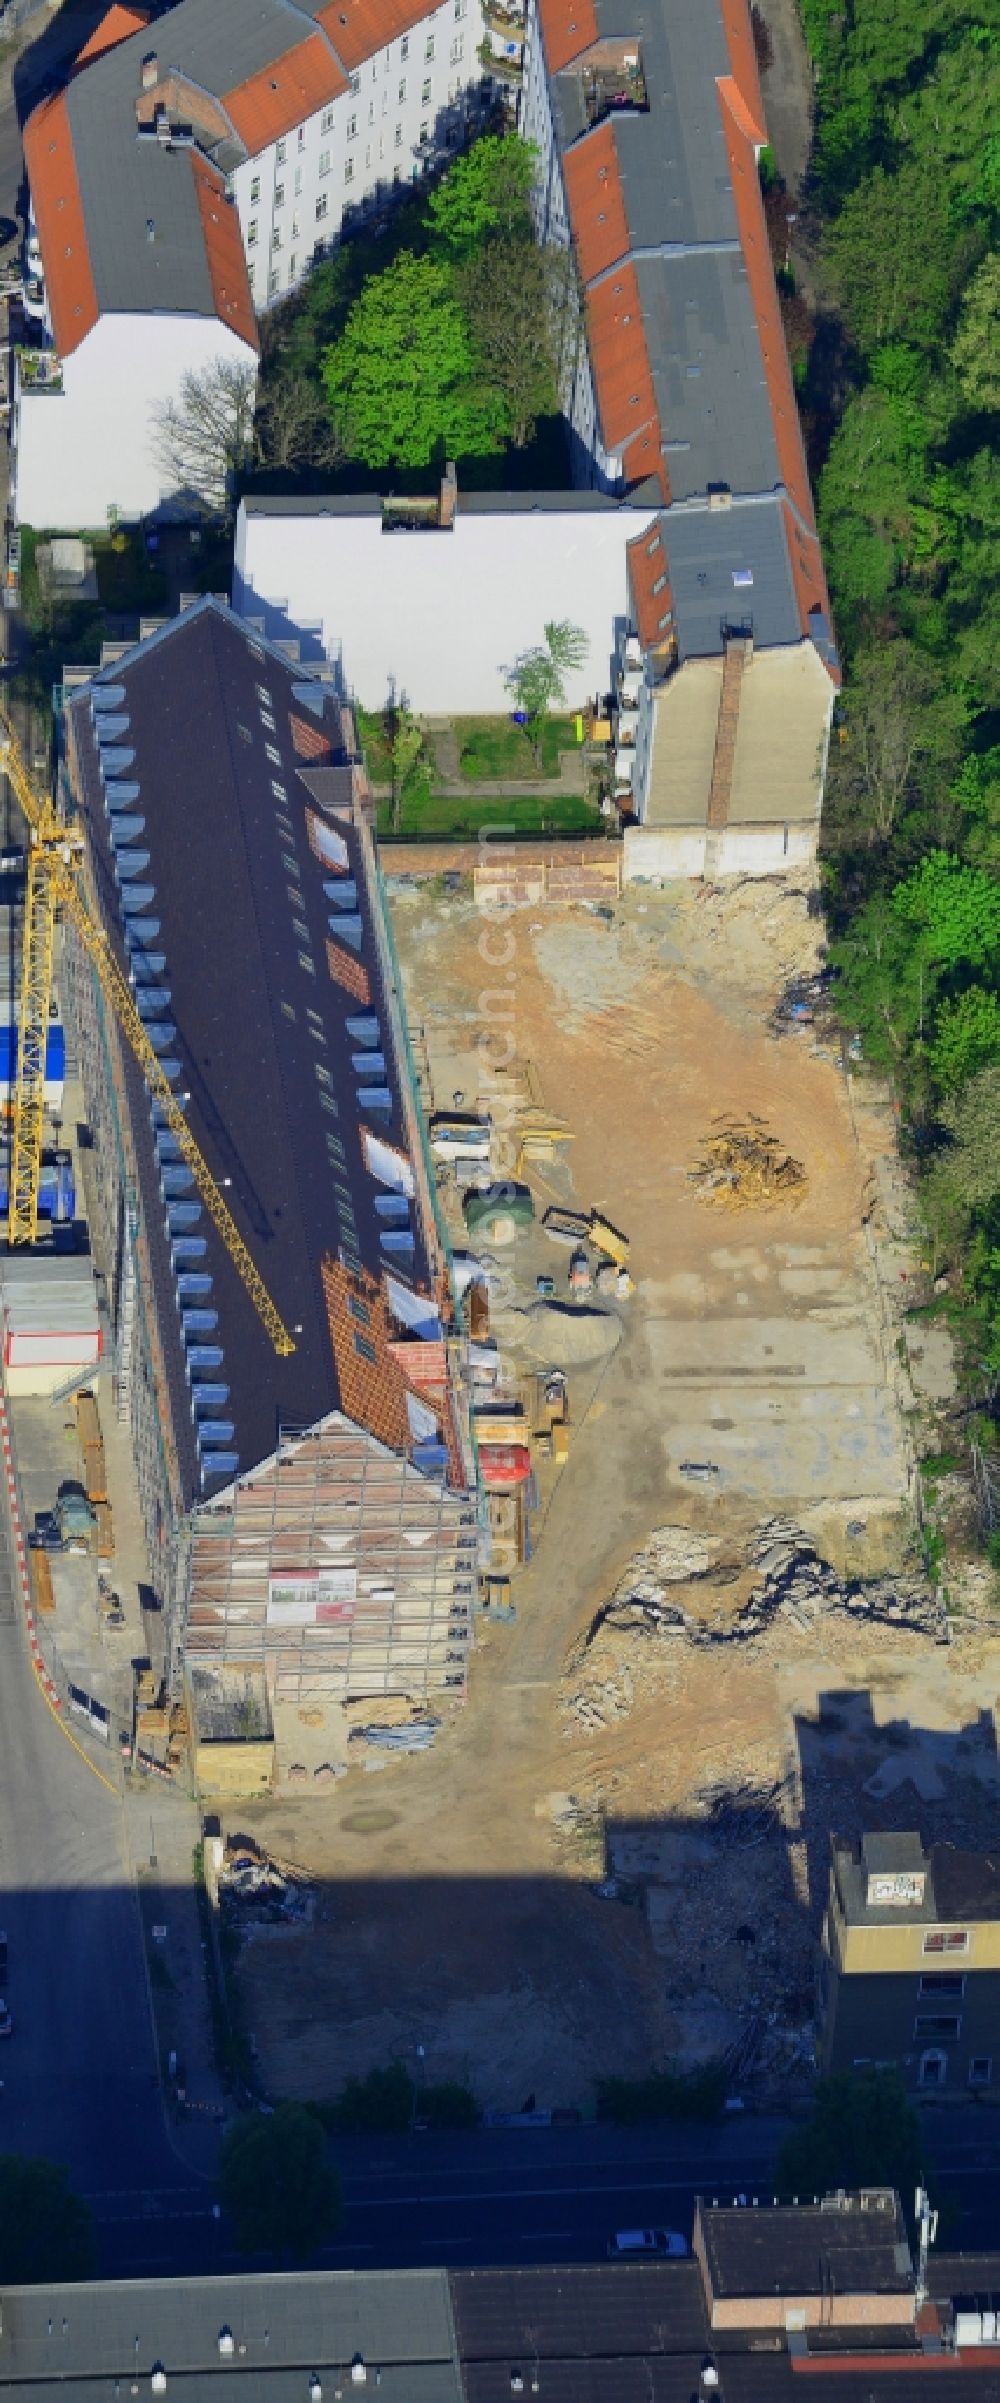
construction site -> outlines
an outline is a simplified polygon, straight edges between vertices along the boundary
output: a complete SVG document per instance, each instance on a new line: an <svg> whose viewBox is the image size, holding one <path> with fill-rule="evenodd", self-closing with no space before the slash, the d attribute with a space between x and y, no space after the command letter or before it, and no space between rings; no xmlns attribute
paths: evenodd
<svg viewBox="0 0 1000 2403"><path fill-rule="evenodd" d="M947 1603L923 1570L919 1458L938 1447L953 1375L946 1335L908 1313L928 1288L911 1200L896 1157L894 1112L828 1018L820 920L788 885L666 886L580 906L553 899L498 914L471 885L411 878L389 886L414 1054L430 1124L441 1209L469 1322L475 1423L492 1536L466 1704L415 1750L402 1723L395 1751L359 1745L329 1796L252 1805L239 1823L310 1876L316 1895L312 1927L244 1953L238 1974L267 2092L326 2096L348 2075L395 2057L419 2057L429 2081L464 2078L485 2105L585 2105L602 2075L725 2056L736 2087L811 2075L815 1944L826 1891L828 1832L904 1826L975 1843L996 1807L996 1642L982 1565L953 1566Z"/></svg>

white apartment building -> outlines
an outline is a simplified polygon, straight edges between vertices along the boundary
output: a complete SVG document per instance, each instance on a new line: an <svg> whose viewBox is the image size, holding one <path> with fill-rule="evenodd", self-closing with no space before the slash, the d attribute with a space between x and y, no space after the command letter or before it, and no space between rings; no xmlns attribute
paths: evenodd
<svg viewBox="0 0 1000 2403"><path fill-rule="evenodd" d="M70 528L185 505L169 487L155 438L157 405L180 390L185 371L209 368L216 357L257 355L256 315L294 289L354 211L377 216L397 187L411 184L463 143L488 104L481 0L281 0L186 0L158 14L116 0L79 55L67 85L38 105L25 127L25 157L31 201L27 262L50 347L45 367L29 357L15 397L15 512L22 521Z"/></svg>
<svg viewBox="0 0 1000 2403"><path fill-rule="evenodd" d="M361 209L373 212L402 185L417 183L440 155L460 147L480 107L483 69L478 52L484 33L479 0L445 0L409 30L399 34L350 71L348 88L232 171L229 182L242 227L252 297L259 312L294 289L308 270L339 237L345 218Z"/></svg>

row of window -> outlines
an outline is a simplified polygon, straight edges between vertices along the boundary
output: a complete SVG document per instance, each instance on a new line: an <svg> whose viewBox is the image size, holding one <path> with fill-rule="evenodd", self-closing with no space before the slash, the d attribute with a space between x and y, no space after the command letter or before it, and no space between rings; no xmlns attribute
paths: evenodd
<svg viewBox="0 0 1000 2403"><path fill-rule="evenodd" d="M335 108L327 107L320 114L320 138L333 132L335 125ZM287 164L290 137L282 137L275 145L276 164L280 167ZM302 155L308 147L308 124L298 126L294 144L295 153ZM425 63L432 63L435 57L436 35L432 31L425 36L423 55ZM460 36L452 41L450 52L452 63L456 63L464 54L464 37ZM405 35L399 42L399 60L402 65L408 60L411 39ZM467 12L467 0L454 0L454 16L457 21L463 20ZM251 205L259 202L261 179L257 175L251 181ZM350 89L356 96L361 91L361 71L355 71L350 78ZM387 48L382 55L384 74L390 71L391 51ZM400 102L405 98L405 80L399 88ZM373 81L377 76L377 59L372 61Z"/></svg>

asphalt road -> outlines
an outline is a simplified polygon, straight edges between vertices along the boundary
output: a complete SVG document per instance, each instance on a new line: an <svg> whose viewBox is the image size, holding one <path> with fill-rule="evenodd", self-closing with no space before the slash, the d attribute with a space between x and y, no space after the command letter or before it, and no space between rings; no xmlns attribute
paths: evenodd
<svg viewBox="0 0 1000 2403"><path fill-rule="evenodd" d="M362 2269L439 2264L458 2266L600 2260L615 2228L664 2225L690 2235L695 2197L770 2199L771 2162L782 2124L749 2118L717 2129L623 2130L598 2128L413 2138L339 2148L346 2215L337 2239L318 2255L321 2266ZM256 2266L233 2253L226 2225L213 2219L211 2188L190 2183L158 2193L133 2186L95 2197L107 2269L123 2276ZM930 2142L944 2164L930 2176L932 2199L947 2206L945 2240L950 2251L1000 2244L1000 2135L982 2115L956 2113L932 2131Z"/></svg>
<svg viewBox="0 0 1000 2403"><path fill-rule="evenodd" d="M8 1936L8 1999L14 2035L0 2047L0 2149L32 2152L66 2162L79 2189L92 2194L142 2183L168 2189L193 2182L168 2143L159 2089L134 1881L123 1853L124 1831L120 1796L102 1785L48 1708L34 1678L20 1603L16 1597L5 1506L0 1514L0 1921Z"/></svg>

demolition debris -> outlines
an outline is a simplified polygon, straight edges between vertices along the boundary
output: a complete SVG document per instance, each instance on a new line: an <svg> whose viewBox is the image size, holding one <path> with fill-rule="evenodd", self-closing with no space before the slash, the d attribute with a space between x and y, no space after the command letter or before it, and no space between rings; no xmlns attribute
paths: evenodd
<svg viewBox="0 0 1000 2403"><path fill-rule="evenodd" d="M751 1112L745 1119L727 1118L716 1121L714 1130L706 1137L702 1154L688 1174L702 1200L738 1212L777 1203L796 1203L804 1194L807 1181L802 1163L782 1148L763 1120Z"/></svg>
<svg viewBox="0 0 1000 2403"><path fill-rule="evenodd" d="M725 1584L735 1576L732 1567L711 1567L712 1544L705 1538L671 1526L658 1531L636 1556L610 1598L595 1615L572 1664L578 1672L586 1668L591 1649L604 1632L658 1643L669 1638L701 1649L756 1645L780 1622L812 1634L818 1620L831 1613L946 1645L950 1639L946 1611L934 1588L921 1576L889 1575L866 1582L840 1579L794 1522L776 1517L761 1523L748 1543L746 1559L759 1574L744 1604L734 1612L695 1616L668 1590L683 1581ZM587 1731L628 1715L635 1699L635 1675L621 1662L614 1677L599 1686L585 1686L568 1695L567 1711Z"/></svg>

